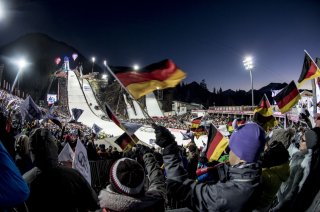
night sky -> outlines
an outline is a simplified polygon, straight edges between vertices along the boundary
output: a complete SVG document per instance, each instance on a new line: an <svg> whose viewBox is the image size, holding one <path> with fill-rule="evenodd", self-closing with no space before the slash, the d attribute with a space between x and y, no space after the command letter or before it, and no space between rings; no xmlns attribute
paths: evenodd
<svg viewBox="0 0 320 212"><path fill-rule="evenodd" d="M55 39L66 42L77 49L88 58L95 56L101 65L104 58L112 65L131 66L136 63L143 66L168 58L172 59L187 75L185 82L200 81L205 78L209 91L213 88L250 90L250 74L245 70L242 62L245 56L250 55L254 57L255 67L253 71L254 83L254 88L258 89L272 82L289 82L293 80L297 81L301 72L304 56L304 50L308 51L312 58L320 57L320 1L316 0L281 0L229 1L199 0L195 1L181 0L126 0L101 1L93 0L51 0L0 0L4 5L6 13L0 23L0 46L14 40L20 36L30 32L40 32L45 33ZM310 88L308 81L304 87Z"/></svg>

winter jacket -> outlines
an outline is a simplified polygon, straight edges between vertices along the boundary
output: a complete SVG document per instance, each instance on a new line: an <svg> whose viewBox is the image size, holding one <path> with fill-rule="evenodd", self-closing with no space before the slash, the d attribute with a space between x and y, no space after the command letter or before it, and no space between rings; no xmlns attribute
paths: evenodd
<svg viewBox="0 0 320 212"><path fill-rule="evenodd" d="M277 198L278 204L271 210L274 211L286 211L290 210L292 204L295 200L300 189L300 185L305 175L309 174L304 172L307 170L301 166L308 166L306 165L302 165L304 161L304 164L308 163L306 155L308 155L304 152L299 151L295 153L292 156L290 163L290 175L287 181L281 184L279 191L277 193Z"/></svg>
<svg viewBox="0 0 320 212"><path fill-rule="evenodd" d="M149 186L146 192L142 196L138 196L134 197L121 194L114 191L110 185L105 189L101 191L99 196L100 204L100 208L105 208L109 211L146 211L150 212L157 211L164 211L164 205L166 192L165 191L165 181L163 173L154 157L152 153L148 153L143 156L144 161L146 170L148 174L149 182Z"/></svg>
<svg viewBox="0 0 320 212"><path fill-rule="evenodd" d="M27 185L23 179L18 169L14 163L13 160L0 141L0 212L2 207L3 208L15 206L24 202L28 197L29 193L29 189Z"/></svg>
<svg viewBox="0 0 320 212"><path fill-rule="evenodd" d="M290 175L290 171L289 162L280 165L262 169L262 174L261 183L258 190L255 194L256 199L255 204L256 204L255 209L259 210L260 211L265 211L262 209L266 209L272 203L276 196L276 194L279 189L281 184L287 180Z"/></svg>
<svg viewBox="0 0 320 212"><path fill-rule="evenodd" d="M235 166L222 165L220 173L224 173L225 177L223 180L215 184L198 183L192 180L188 179L188 174L182 165L180 157L176 154L169 154L164 156L165 167L167 175L167 190L170 195L183 202L187 205L187 207L195 211L243 211L248 207L250 198L257 187L259 183L261 174L261 167L257 164L242 164Z"/></svg>
<svg viewBox="0 0 320 212"><path fill-rule="evenodd" d="M313 149L312 152L311 160L310 164L309 173L304 182L297 196L296 201L292 204L293 211L305 211L311 205L314 198L317 194L320 188L320 182L319 184L320 174L320 150L318 149Z"/></svg>

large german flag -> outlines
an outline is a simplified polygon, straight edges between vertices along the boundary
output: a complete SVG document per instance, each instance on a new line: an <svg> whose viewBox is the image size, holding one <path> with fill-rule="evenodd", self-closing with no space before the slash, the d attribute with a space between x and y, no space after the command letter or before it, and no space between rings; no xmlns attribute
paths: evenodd
<svg viewBox="0 0 320 212"><path fill-rule="evenodd" d="M279 92L274 98L281 112L281 113L285 113L291 109L298 101L301 97L296 85L293 80L288 85Z"/></svg>
<svg viewBox="0 0 320 212"><path fill-rule="evenodd" d="M257 108L253 111L254 113L254 121L261 125L266 131L270 128L271 128L275 127L278 123L273 115L273 112L268 99L265 93L259 104Z"/></svg>
<svg viewBox="0 0 320 212"><path fill-rule="evenodd" d="M143 96L157 89L163 89L171 87L175 87L178 83L186 77L186 74L175 65L172 60L167 59L156 63L152 64L145 67L136 71L131 68L127 67L111 67L116 76L129 91L136 100Z"/></svg>
<svg viewBox="0 0 320 212"><path fill-rule="evenodd" d="M320 76L320 71L316 64L315 63L307 53L305 53L304 63L303 64L302 71L298 80L298 86L299 88L302 84L303 83L308 80L313 79Z"/></svg>
<svg viewBox="0 0 320 212"><path fill-rule="evenodd" d="M206 152L206 156L209 161L218 161L218 160L223 152L225 150L229 143L227 139L216 129L213 124L210 124L210 127L208 137Z"/></svg>

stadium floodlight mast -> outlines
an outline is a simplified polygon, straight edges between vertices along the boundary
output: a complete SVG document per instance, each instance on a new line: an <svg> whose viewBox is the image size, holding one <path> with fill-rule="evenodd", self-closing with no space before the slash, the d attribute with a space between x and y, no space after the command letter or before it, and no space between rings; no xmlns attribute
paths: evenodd
<svg viewBox="0 0 320 212"><path fill-rule="evenodd" d="M247 56L243 62L244 65L246 70L248 70L250 72L251 86L252 102L252 106L254 106L254 97L253 84L253 80L252 71L254 67L253 62L253 58L251 56Z"/></svg>
<svg viewBox="0 0 320 212"><path fill-rule="evenodd" d="M92 72L93 74L94 65L96 58L94 57L92 57L92 64L93 62L92 67Z"/></svg>
<svg viewBox="0 0 320 212"><path fill-rule="evenodd" d="M135 64L134 63L133 68L135 71L136 71L140 69L139 65Z"/></svg>
<svg viewBox="0 0 320 212"><path fill-rule="evenodd" d="M27 61L23 58L21 58L21 59L16 62L16 63L19 68L18 72L15 78L13 85L11 89L11 93L13 93L15 87L20 75L23 71L26 66L28 65Z"/></svg>
<svg viewBox="0 0 320 212"><path fill-rule="evenodd" d="M104 75L107 76L106 74L107 64L107 60L104 60L103 62L105 69L104 68L104 73L103 77ZM105 79L106 79L106 78L105 77Z"/></svg>

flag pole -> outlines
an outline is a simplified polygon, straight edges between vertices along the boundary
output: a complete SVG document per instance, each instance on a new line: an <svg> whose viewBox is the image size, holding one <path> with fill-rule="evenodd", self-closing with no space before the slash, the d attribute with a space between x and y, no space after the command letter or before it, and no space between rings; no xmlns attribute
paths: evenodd
<svg viewBox="0 0 320 212"><path fill-rule="evenodd" d="M105 105L112 114L110 115L113 115L116 119L118 123L119 124L115 123L115 124L123 130L130 138L133 142L135 144L137 144L135 140L134 141L133 137L127 130L123 125L118 119L116 115L114 114L113 113L111 109L108 104L107 102ZM115 121L111 119L113 122ZM107 115L109 116L108 113Z"/></svg>
<svg viewBox="0 0 320 212"><path fill-rule="evenodd" d="M131 93L129 91L122 83L118 78L113 72L110 68L106 62L106 68L109 72L119 83L125 90L129 95L130 95L131 99L136 100L136 101L142 110L146 115L152 122L152 124L155 124L154 120L151 118L149 114L145 111L144 107L142 107L141 103L134 98L133 97Z"/></svg>
<svg viewBox="0 0 320 212"><path fill-rule="evenodd" d="M314 78L316 79L311 80L311 82L313 97L312 101L313 107L313 118L317 112L317 102L316 89L315 80L318 78ZM305 49L304 51L309 57L313 63L314 63L318 70L319 70L319 68L317 64L308 53Z"/></svg>
<svg viewBox="0 0 320 212"><path fill-rule="evenodd" d="M316 90L316 86L315 81L318 79L316 78L312 80L311 79L312 90L313 96L312 100L313 108L313 117L315 117L315 115L317 112L317 101Z"/></svg>

